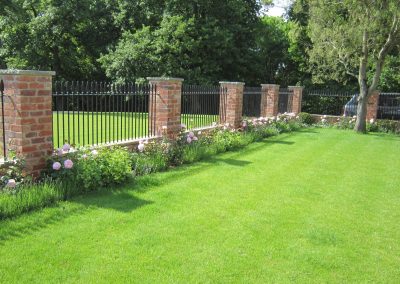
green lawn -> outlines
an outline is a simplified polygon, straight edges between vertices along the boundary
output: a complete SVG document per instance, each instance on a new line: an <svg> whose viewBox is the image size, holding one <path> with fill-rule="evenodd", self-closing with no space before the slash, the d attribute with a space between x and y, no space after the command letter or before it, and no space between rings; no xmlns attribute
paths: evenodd
<svg viewBox="0 0 400 284"><path fill-rule="evenodd" d="M59 206L23 216L14 220L3 221L0 225L0 283L205 283L283 283L287 282L316 283L400 283L400 137L379 134L359 135L352 132L329 129L309 129L300 132L281 136L253 144L239 152L220 155L211 160L168 172L140 178L135 184L130 184L123 189L76 198Z"/></svg>
<svg viewBox="0 0 400 284"><path fill-rule="evenodd" d="M90 112L69 112L53 112L53 141L54 147L58 148L67 142L76 145L88 145L132 139L140 138L149 136L148 113L133 113L111 112L106 113ZM189 129L212 125L213 122L218 122L218 115L210 115L182 114L182 123L185 123Z"/></svg>

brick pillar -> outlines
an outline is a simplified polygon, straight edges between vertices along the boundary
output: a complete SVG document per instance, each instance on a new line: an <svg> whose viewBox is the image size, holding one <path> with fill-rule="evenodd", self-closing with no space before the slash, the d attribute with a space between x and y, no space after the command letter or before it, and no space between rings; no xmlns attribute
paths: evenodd
<svg viewBox="0 0 400 284"><path fill-rule="evenodd" d="M220 101L220 114L223 113L225 117L221 117L221 122L225 123L229 123L230 126L236 128L240 127L242 119L243 99L243 95L244 87L245 83L239 82L220 82L221 88L226 90L226 96L222 95Z"/></svg>
<svg viewBox="0 0 400 284"><path fill-rule="evenodd" d="M278 113L279 88L280 87L279 85L271 84L262 84L261 106L260 108L262 117L269 117L276 116Z"/></svg>
<svg viewBox="0 0 400 284"><path fill-rule="evenodd" d="M293 91L292 104L292 111L290 112L297 114L301 112L302 100L302 96L304 88L305 87L297 86L289 86L288 88Z"/></svg>
<svg viewBox="0 0 400 284"><path fill-rule="evenodd" d="M6 142L9 149L15 150L17 154L25 160L26 164L26 173L37 177L42 169L46 168L46 160L51 154L53 149L52 138L52 77L56 72L48 71L14 70L0 70L0 79L4 80Z"/></svg>
<svg viewBox="0 0 400 284"><path fill-rule="evenodd" d="M380 92L377 90L372 93L372 95L368 98L367 107L367 114L366 118L367 120L374 119L374 121L377 117L378 108L379 104L379 98Z"/></svg>
<svg viewBox="0 0 400 284"><path fill-rule="evenodd" d="M183 79L179 78L158 78L151 77L147 78L152 86L155 86L156 90L156 95L150 97L149 110L149 124L151 129L154 125L154 134L159 135L166 134L170 138L175 138L181 129L180 125L181 107L181 96Z"/></svg>

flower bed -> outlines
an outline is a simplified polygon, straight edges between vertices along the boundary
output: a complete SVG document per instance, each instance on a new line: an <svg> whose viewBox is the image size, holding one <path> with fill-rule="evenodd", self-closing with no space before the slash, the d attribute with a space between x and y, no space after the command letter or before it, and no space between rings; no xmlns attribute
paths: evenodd
<svg viewBox="0 0 400 284"><path fill-rule="evenodd" d="M74 148L67 144L60 149L55 150L53 155L49 162L48 170L44 171L40 182L35 184L21 180L18 184L11 176L4 178L0 195L0 219L16 216L24 212L35 209L87 192L122 184L137 176L165 170L169 168L202 160L218 153L240 149L253 142L284 132L294 131L304 126L300 118L289 113L275 117L269 118L261 118L243 121L240 129L234 129L227 125L219 125L212 129L187 132L184 127L176 139L170 140L165 138L151 141L147 140L140 141L135 151L130 151L126 147Z"/></svg>
<svg viewBox="0 0 400 284"><path fill-rule="evenodd" d="M340 129L354 129L356 121L356 116L349 117L347 116L342 116L312 115L315 120L315 125L321 127L332 127ZM371 119L367 121L367 132L378 132L385 133L400 134L400 121L388 120L379 120Z"/></svg>

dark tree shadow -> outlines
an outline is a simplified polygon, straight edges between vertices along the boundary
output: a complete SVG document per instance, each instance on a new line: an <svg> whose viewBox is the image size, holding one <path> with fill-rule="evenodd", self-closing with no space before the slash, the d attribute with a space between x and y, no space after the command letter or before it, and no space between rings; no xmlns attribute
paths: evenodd
<svg viewBox="0 0 400 284"><path fill-rule="evenodd" d="M115 210L121 212L129 213L136 209L146 205L152 204L153 202L141 199L120 189L121 190L108 191L105 189L103 190L72 198L69 202L74 204L72 208L65 208L62 203L48 208L52 212L48 212L41 211L24 214L14 219L0 221L0 245L4 245L5 242L16 238L20 238L45 228L53 224L58 223L72 216L86 213L97 208L102 208ZM32 218L35 214L37 218Z"/></svg>
<svg viewBox="0 0 400 284"><path fill-rule="evenodd" d="M266 140L265 142L264 140L264 143L269 144L277 144L288 145L292 145L296 142L291 141L279 140L269 140L271 141Z"/></svg>
<svg viewBox="0 0 400 284"><path fill-rule="evenodd" d="M82 196L78 199L72 200L76 203L82 204L87 208L91 208L95 207L100 208L110 209L121 212L129 213L143 206L148 205L154 202L141 199L121 189L121 190L109 192L102 192L91 198L85 198L85 196Z"/></svg>

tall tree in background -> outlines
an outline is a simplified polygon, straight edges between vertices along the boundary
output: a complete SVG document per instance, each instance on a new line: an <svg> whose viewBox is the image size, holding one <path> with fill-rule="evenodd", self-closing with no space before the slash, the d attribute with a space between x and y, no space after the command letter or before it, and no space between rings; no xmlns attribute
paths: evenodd
<svg viewBox="0 0 400 284"><path fill-rule="evenodd" d="M340 80L341 77L350 76L357 78L359 85L360 93L358 97L357 118L355 130L359 132L366 132L366 113L368 97L376 90L379 83L386 58L389 53L400 40L400 4L398 0L385 0L381 1L371 0L350 0L338 1L310 0L310 8L309 29L313 47L310 53L310 58L319 73L331 78ZM372 75L368 81L368 73Z"/></svg>

